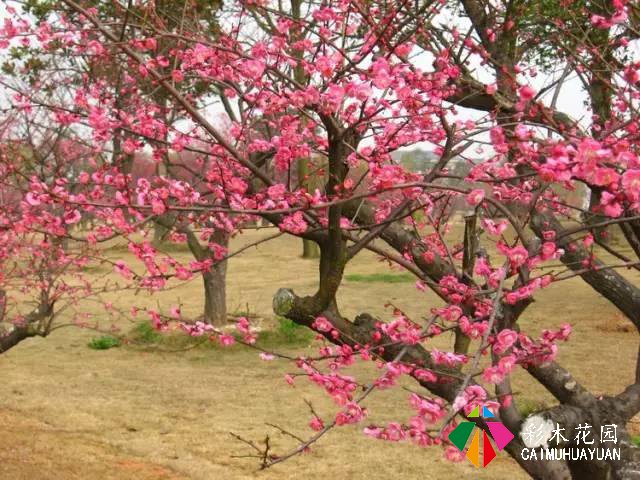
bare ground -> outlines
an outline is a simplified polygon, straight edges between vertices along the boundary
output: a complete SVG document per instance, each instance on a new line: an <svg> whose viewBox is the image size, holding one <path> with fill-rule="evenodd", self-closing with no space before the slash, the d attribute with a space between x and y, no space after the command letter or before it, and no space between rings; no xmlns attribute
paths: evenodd
<svg viewBox="0 0 640 480"><path fill-rule="evenodd" d="M476 470L470 463L452 464L444 460L440 449L376 441L362 436L362 426L343 427L329 434L311 452L265 471L258 471L256 459L234 458L251 453L249 448L231 437L230 431L259 442L268 434L277 453L284 453L296 443L265 424L271 422L304 437L312 433L306 426L311 416L302 399L311 399L319 412L331 417L336 409L317 389L301 378L294 389L283 382L283 374L294 369L289 363L260 361L256 352L237 348L227 350L200 348L178 353L147 352L130 346L95 352L86 346L95 331L64 327L46 339L30 339L0 357L0 479L145 479L295 479L356 478L452 479L461 477L495 479L525 478L518 466L503 453L485 470ZM532 332L569 322L574 325L573 341L561 346L559 361L574 371L577 379L599 394L619 392L632 379L638 345L636 335L627 331L613 308L577 279L549 288L525 314L523 324ZM298 240L283 237L253 249L232 260L229 270L228 299L230 311L249 311L271 324L271 296L280 287L293 287L297 293L312 293L316 277L316 263L297 258ZM429 309L439 304L432 295L418 292L411 283L345 282L339 301L346 316L366 311L382 316L388 313L383 304L391 302L416 318L428 315ZM155 296L118 292L119 302L166 306L181 303L186 314L197 315L202 307L200 284L198 280ZM373 394L367 402L373 423L408 419L407 393L394 389ZM521 392L525 409L553 402L540 387L526 383L526 374L515 375L514 390ZM350 265L347 273L389 272L388 266L364 254ZM266 233L251 231L233 241L233 248L254 241ZM103 327L113 323L101 307L90 306ZM113 322L125 331L131 328L133 320L117 319ZM376 374L369 366L357 366L357 371L370 376ZM112 257L129 257L128 252L114 248ZM316 347L297 347L289 350L314 352ZM96 276L109 270L96 269Z"/></svg>

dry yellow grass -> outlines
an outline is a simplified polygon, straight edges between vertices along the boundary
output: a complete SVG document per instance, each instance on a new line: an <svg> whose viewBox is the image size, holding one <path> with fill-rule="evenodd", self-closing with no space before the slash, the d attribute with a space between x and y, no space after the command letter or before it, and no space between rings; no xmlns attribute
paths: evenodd
<svg viewBox="0 0 640 480"><path fill-rule="evenodd" d="M258 441L268 432L277 451L283 452L294 443L264 424L271 421L304 437L311 433L306 425L310 417L302 399L311 399L318 411L330 415L336 408L315 388L300 380L294 389L286 385L282 376L293 367L283 362L261 362L255 352L243 350L196 349L181 353L150 353L126 347L102 351L87 349L87 342L96 332L67 327L56 332L48 339L30 339L0 357L2 376L0 391L0 479L133 479L324 479L328 478L381 479L526 478L514 462L503 453L485 470L476 470L467 462L455 465L445 461L439 448L421 449L410 445L381 442L363 437L360 426L340 428L327 436L311 452L264 472L256 472L256 461L232 457L248 453L248 448L230 437L230 431ZM559 360L574 372L578 380L598 393L616 393L632 380L637 348L637 335L603 327L617 312L578 279L548 289L526 312L522 324L532 332L570 321L574 326L574 340L562 346ZM312 293L316 279L316 263L297 258L299 243L294 239L282 237L233 259L229 267L228 302L230 310L249 310L260 317L271 318L271 297L279 287L293 287L298 294ZM392 302L415 317L424 316L438 303L434 296L417 291L411 283L346 282L339 295L343 312L350 316L363 311L385 316L384 302ZM117 294L119 303L169 306L181 302L186 315L197 315L202 307L199 280L155 296L126 292ZM374 393L367 401L372 423L406 419L408 415L406 393L396 390ZM527 381L527 375L518 372L514 379L514 389L522 394L527 406L552 402L543 389ZM367 274L389 272L388 267L365 253L349 266L348 273ZM233 241L234 248L255 240L265 233L251 231ZM112 323L103 310L91 306L103 326ZM357 366L362 375L374 375L370 366ZM129 258L129 253L115 248L110 255ZM124 331L132 327L129 320L115 321Z"/></svg>

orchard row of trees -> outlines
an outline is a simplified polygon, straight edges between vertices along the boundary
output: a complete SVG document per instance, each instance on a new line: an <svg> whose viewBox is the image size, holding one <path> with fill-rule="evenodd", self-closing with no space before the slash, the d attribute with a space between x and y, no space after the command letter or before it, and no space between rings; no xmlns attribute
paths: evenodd
<svg viewBox="0 0 640 480"><path fill-rule="evenodd" d="M366 429L375 438L444 446L450 459L457 455L446 439L459 414L466 414L480 404L495 406L504 425L517 434L525 423L509 381L513 370L522 369L556 398L558 404L535 415L571 429L581 424L619 426L622 460L524 461L520 453L526 444L519 435L505 448L532 478L636 478L640 473L640 455L625 426L640 409L640 368L625 390L604 398L589 391L556 360L558 342L568 340L570 327L559 323L557 331L522 331L519 324L538 291L577 276L613 305L636 327L640 327L640 291L633 271L640 269L639 54L640 8L626 0L397 0L390 2L343 0L271 2L267 0L216 2L193 0L122 1L29 0L11 6L0 30L0 46L4 51L0 232L2 321L13 325L0 340L3 351L31 335L48 335L61 306L79 308L79 298L102 294L84 274L87 264L107 261L100 246L117 237L125 240L141 265L112 264L131 288L164 289L169 279L187 280L202 274L207 292L207 318L219 326L225 315L219 308L230 237L260 218L319 250L317 291L304 297L283 286L273 298L274 312L318 332L327 341L316 358L293 359L298 369L335 399L339 409L334 419L312 419L315 436L285 455L260 455L266 467L299 453L336 426L361 422L367 415L362 403L374 389L394 387L404 375L416 380L411 399L416 414L409 421ZM442 303L425 305L426 318L409 318L397 309L381 320L365 313L346 319L337 298L346 265L365 249L415 275L417 288L435 291ZM392 158L404 149L428 145L438 158L425 172L410 172ZM382 369L377 381L365 384L340 372L356 361L375 361ZM579 84L584 89L588 114L576 120L557 106ZM184 265L157 247L163 237L187 244L195 259ZM462 235L452 241L453 204L462 201L468 206ZM431 338L454 331L450 352L432 348ZM149 155L154 165L142 174L134 172L135 157ZM37 308L28 314L19 309L25 294L35 295ZM148 311L158 328L168 321L164 312ZM589 192L588 203L565 194L579 188ZM192 335L212 331L181 320ZM621 229L621 243L607 242L608 231ZM247 324L240 323L246 342L254 341ZM227 342L227 335L214 328L214 335ZM468 169L452 168L463 160Z"/></svg>

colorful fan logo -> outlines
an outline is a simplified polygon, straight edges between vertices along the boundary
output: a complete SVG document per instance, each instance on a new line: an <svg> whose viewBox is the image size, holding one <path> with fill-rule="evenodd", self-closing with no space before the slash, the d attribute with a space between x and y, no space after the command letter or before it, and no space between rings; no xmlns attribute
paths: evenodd
<svg viewBox="0 0 640 480"><path fill-rule="evenodd" d="M462 452L475 429L471 444L467 451L466 456L476 467L480 467L480 429L476 429L476 424L473 422L461 422L449 435L449 440ZM507 444L515 437L501 422L493 421L485 421L487 426L498 450L502 451ZM483 459L482 466L485 467L496 457L496 453L486 432L482 430L483 448ZM486 419L495 418L494 414L486 407L482 405L482 416L480 413L480 406L477 406L468 416L468 418L482 418Z"/></svg>

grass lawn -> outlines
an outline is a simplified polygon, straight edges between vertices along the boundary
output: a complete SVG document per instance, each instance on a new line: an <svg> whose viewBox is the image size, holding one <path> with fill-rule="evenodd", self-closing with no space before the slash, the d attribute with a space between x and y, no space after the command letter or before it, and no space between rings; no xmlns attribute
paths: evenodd
<svg viewBox="0 0 640 480"><path fill-rule="evenodd" d="M147 480L156 479L373 479L525 479L517 465L502 452L487 470L477 470L468 462L453 465L442 458L442 450L376 441L362 436L363 425L343 427L329 434L308 453L260 473L255 459L236 458L250 453L249 448L231 437L230 432L261 442L267 433L276 452L284 453L296 443L265 423L274 423L304 438L313 433L307 426L311 416L304 400L310 400L319 413L331 418L337 409L319 390L300 377L293 388L284 381L284 375L295 370L288 362L260 360L256 351L235 346L228 349L157 337L157 333L139 326L142 318L111 318L100 305L87 303L102 327L115 327L130 340L117 347L91 329L62 328L46 339L30 339L0 357L2 380L0 387L0 478L16 480L125 479ZM573 372L576 378L598 394L616 393L633 379L638 335L626 331L615 309L577 278L544 291L522 317L522 327L531 333L569 322L575 326L572 340L561 346L559 361ZM314 293L318 264L295 256L302 247L296 239L283 237L251 249L229 262L228 303L230 312L248 312L264 332L262 342L283 352L311 355L318 351L311 334L272 316L271 299L277 288L288 287L303 295ZM349 264L339 298L341 312L350 317L365 311L385 319L391 303L417 319L428 316L431 308L442 304L434 295L416 290L412 277L365 253ZM202 311L201 283L199 278L153 296L127 291L117 293L117 303L167 307L180 303L186 316L196 316ZM408 392L394 389L372 393L365 404L371 413L367 424L409 419ZM529 382L526 374L518 371L513 380L514 390L521 394L520 408L528 413L554 402L542 388ZM250 231L232 240L232 250L257 240L267 231ZM373 366L357 364L353 369L364 378L372 378L377 372ZM108 252L115 259L132 260L128 250L115 247ZM190 258L183 248L171 252L180 259ZM449 337L433 342L439 348L448 348ZM95 269L97 275L109 274L109 266Z"/></svg>

